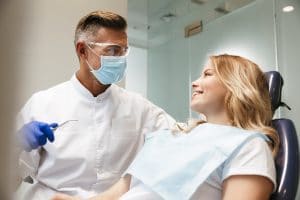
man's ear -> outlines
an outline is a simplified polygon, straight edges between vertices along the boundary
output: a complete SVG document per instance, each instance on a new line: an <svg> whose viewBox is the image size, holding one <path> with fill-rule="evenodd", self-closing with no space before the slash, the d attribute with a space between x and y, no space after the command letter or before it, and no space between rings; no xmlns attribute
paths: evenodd
<svg viewBox="0 0 300 200"><path fill-rule="evenodd" d="M87 48L84 42L78 42L76 45L76 52L79 58L83 58L86 59L87 57Z"/></svg>

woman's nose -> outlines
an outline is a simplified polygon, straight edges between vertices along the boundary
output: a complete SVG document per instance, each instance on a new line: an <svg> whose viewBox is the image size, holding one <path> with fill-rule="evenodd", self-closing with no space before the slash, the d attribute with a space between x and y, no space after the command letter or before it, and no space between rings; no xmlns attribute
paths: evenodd
<svg viewBox="0 0 300 200"><path fill-rule="evenodd" d="M198 86L199 84L199 79L198 79L192 82L192 88L194 88Z"/></svg>

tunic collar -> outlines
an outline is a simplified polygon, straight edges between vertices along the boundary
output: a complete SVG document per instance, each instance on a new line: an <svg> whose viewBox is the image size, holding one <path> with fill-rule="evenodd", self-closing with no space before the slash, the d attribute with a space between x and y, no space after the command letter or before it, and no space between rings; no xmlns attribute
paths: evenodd
<svg viewBox="0 0 300 200"><path fill-rule="evenodd" d="M72 78L70 80L76 91L82 95L82 96L90 101L94 101L98 102L102 101L106 99L111 95L111 91L112 91L114 87L117 87L113 84L109 87L102 93L95 97L92 94L85 86L81 84L81 83L76 76L76 74L73 74Z"/></svg>

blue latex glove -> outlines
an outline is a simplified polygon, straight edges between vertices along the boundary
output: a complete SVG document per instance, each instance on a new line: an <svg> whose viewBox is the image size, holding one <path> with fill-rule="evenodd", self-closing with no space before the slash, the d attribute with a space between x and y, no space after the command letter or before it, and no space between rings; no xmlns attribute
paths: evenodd
<svg viewBox="0 0 300 200"><path fill-rule="evenodd" d="M41 146L45 145L47 143L47 139L51 142L55 141L54 140L54 134L52 128L54 128L58 126L58 124L56 123L48 124L43 122L33 121L24 125L21 129L19 133L21 143L25 151L31 151L32 149L36 149Z"/></svg>

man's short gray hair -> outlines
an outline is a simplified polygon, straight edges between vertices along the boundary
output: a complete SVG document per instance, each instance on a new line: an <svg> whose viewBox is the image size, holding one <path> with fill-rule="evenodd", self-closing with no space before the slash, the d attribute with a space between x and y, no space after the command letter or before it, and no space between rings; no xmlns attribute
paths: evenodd
<svg viewBox="0 0 300 200"><path fill-rule="evenodd" d="M103 11L94 11L85 16L81 19L77 25L75 32L75 36L74 43L76 45L78 41L82 41L93 40L97 33L97 32L101 27L114 29L117 30L125 30L127 27L127 23L125 19L121 16L117 14L111 12Z"/></svg>

